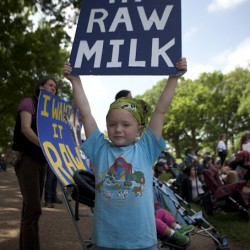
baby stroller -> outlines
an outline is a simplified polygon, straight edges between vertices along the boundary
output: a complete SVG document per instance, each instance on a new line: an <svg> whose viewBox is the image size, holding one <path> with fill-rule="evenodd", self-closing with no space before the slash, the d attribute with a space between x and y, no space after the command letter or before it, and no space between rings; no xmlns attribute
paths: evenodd
<svg viewBox="0 0 250 250"><path fill-rule="evenodd" d="M216 229L203 218L202 211L197 212L193 210L189 203L188 203L179 196L171 189L169 187L166 183L154 177L153 184L153 188L158 201L161 203L162 207L166 207L172 214L176 219L179 224L191 224L196 227L195 231L191 233L193 233L203 237L207 237L212 239L215 243L217 250L229 250L228 242L228 238L225 236L221 236L218 230ZM161 248L174 249L179 249L174 246L169 246L168 243L163 241L159 244L161 244Z"/></svg>
<svg viewBox="0 0 250 250"><path fill-rule="evenodd" d="M214 211L218 208L228 211L233 211L238 210L248 219L250 218L249 199L248 195L242 191L246 181L241 181L231 184L224 184L220 178L218 170L212 168L203 170L204 181L209 193L211 197L209 195L205 196L210 199L214 205ZM212 211L206 211L206 206L202 206L206 212L212 213ZM206 202L205 200L202 201Z"/></svg>
<svg viewBox="0 0 250 250"><path fill-rule="evenodd" d="M76 221L79 220L79 215L78 211L79 207L79 203L81 203L90 207L93 212L94 213L93 209L95 201L95 176L91 173L87 171L83 170L76 170L73 177L74 178L75 184L74 189L73 187L72 197L75 202L76 206L75 207L75 214L72 209L73 208L68 209L71 211L72 216ZM163 237L159 236L160 248L161 249L173 249L178 250L176 249L182 250L186 249L189 245L190 243L184 246L179 246ZM83 249L89 249L92 245L90 240L84 240L80 234L78 227L77 226L77 231L79 235Z"/></svg>
<svg viewBox="0 0 250 250"><path fill-rule="evenodd" d="M91 249L92 245L91 239L85 239L83 235L84 235L78 224L80 218L93 216L94 212L95 196L95 177L90 171L82 170L75 170L73 177L74 183L70 184L66 186L63 186L62 193L67 209L73 222L81 244L83 250ZM85 205L90 208L90 213L80 213L80 204Z"/></svg>

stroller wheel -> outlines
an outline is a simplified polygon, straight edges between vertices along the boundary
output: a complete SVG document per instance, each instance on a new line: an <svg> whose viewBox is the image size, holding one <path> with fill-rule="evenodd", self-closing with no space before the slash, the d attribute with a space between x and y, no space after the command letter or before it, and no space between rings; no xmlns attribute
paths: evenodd
<svg viewBox="0 0 250 250"><path fill-rule="evenodd" d="M225 236L222 237L222 242L223 246L228 246L228 238Z"/></svg>
<svg viewBox="0 0 250 250"><path fill-rule="evenodd" d="M219 244L216 248L216 250L230 250L230 248L228 246L228 238L226 236L222 236L218 238L217 237L218 241L219 239L220 245Z"/></svg>
<svg viewBox="0 0 250 250"><path fill-rule="evenodd" d="M228 243L228 237L224 236L221 236L218 230L214 229L212 230L212 234L214 238L215 243L218 244L216 248L216 250L229 250Z"/></svg>

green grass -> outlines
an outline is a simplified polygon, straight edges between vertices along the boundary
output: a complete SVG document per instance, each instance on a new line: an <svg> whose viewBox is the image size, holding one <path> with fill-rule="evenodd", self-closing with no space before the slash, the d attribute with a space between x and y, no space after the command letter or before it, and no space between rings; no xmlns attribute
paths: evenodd
<svg viewBox="0 0 250 250"><path fill-rule="evenodd" d="M222 235L227 236L231 242L239 243L242 247L248 247L250 244L250 222L247 218L243 218L242 214L238 211L234 212L220 213L215 213L214 215L206 217L205 219L215 228L219 231L221 236ZM166 174L161 175L161 180L166 181L172 177L173 176L169 173L164 173ZM197 204L190 204L193 210L197 211L201 210L200 206Z"/></svg>
<svg viewBox="0 0 250 250"><path fill-rule="evenodd" d="M234 242L238 242L243 246L249 246L250 242L250 225L249 221L245 218L242 218L242 217L239 212L229 212L225 214L219 213L218 213L208 217L207 220L212 226L219 230L220 234L222 235L226 235L229 239L229 240Z"/></svg>

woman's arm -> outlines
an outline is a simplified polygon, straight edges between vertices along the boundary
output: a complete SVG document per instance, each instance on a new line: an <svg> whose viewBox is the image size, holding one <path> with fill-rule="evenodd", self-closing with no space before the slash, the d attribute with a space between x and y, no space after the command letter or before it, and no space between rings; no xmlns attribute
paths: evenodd
<svg viewBox="0 0 250 250"><path fill-rule="evenodd" d="M38 137L32 129L31 127L32 119L32 114L26 111L22 111L20 112L21 122L21 131L27 139L36 145L40 147L40 145Z"/></svg>

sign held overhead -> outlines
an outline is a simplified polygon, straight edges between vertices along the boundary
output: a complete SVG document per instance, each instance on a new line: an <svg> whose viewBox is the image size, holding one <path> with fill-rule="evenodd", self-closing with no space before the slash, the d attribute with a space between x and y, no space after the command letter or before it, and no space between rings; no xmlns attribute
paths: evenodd
<svg viewBox="0 0 250 250"><path fill-rule="evenodd" d="M174 66L181 57L181 0L175 0L84 0L82 4L81 10L70 58L70 62L73 68L73 74L80 75L170 75L178 73Z"/></svg>

